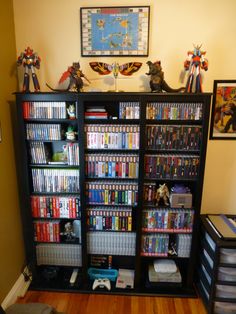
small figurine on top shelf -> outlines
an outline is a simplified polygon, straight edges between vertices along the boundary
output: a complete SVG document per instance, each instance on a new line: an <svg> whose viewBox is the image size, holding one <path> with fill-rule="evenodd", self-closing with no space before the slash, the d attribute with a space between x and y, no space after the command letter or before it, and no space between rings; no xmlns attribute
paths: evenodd
<svg viewBox="0 0 236 314"><path fill-rule="evenodd" d="M67 71L64 72L61 77L59 81L59 84L61 84L67 80L68 78L69 80L69 84L67 88L65 89L54 89L49 85L46 82L46 86L52 90L55 91L59 92L72 91L81 92L84 84L82 78L84 78L89 84L90 82L86 76L85 76L80 68L80 63L78 62L73 62L72 66L68 67Z"/></svg>
<svg viewBox="0 0 236 314"><path fill-rule="evenodd" d="M185 92L191 93L194 92L196 93L203 92L202 85L202 79L200 70L202 69L206 71L208 70L208 60L203 57L206 53L205 51L201 51L200 49L202 45L198 46L199 45L195 46L194 44L194 50L192 51L188 51L188 57L184 63L184 67L186 71L189 71L188 76ZM195 89L193 88L194 82L195 80Z"/></svg>
<svg viewBox="0 0 236 314"><path fill-rule="evenodd" d="M164 72L162 71L161 62L162 61L158 61L154 62L148 61L147 64L149 67L149 72L145 74L148 75L150 75L150 87L152 92L160 93L164 92L163 91L172 93L176 92L180 92L184 90L186 88L182 87L177 89L173 89L168 85L164 79Z"/></svg>
<svg viewBox="0 0 236 314"><path fill-rule="evenodd" d="M41 60L37 53L32 51L34 50L29 47L27 47L20 55L17 60L17 66L23 65L24 69L24 79L22 92L28 92L30 91L29 86L29 71L31 71L35 92L41 91L40 90L40 86L34 69L36 68L39 69Z"/></svg>

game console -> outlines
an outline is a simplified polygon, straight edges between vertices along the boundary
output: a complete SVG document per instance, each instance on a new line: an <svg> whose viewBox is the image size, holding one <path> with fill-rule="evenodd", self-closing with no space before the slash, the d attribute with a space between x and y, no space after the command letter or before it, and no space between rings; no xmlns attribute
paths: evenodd
<svg viewBox="0 0 236 314"><path fill-rule="evenodd" d="M176 184L171 188L170 199L170 203L171 207L176 208L191 208L192 206L192 194L189 188L181 184Z"/></svg>
<svg viewBox="0 0 236 314"><path fill-rule="evenodd" d="M135 288L134 287L134 270L126 269L119 269L119 271L116 283L116 288L131 289Z"/></svg>
<svg viewBox="0 0 236 314"><path fill-rule="evenodd" d="M98 288L105 288L110 291L111 289L111 287L110 280L106 278L102 279L95 279L93 283L92 289L94 290Z"/></svg>

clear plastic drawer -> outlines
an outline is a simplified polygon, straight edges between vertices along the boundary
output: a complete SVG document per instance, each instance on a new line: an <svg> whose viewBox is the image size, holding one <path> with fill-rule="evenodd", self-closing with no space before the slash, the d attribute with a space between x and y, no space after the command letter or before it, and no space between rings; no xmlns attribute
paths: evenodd
<svg viewBox="0 0 236 314"><path fill-rule="evenodd" d="M216 285L216 297L225 298L236 298L236 286L220 285Z"/></svg>
<svg viewBox="0 0 236 314"><path fill-rule="evenodd" d="M220 261L221 263L236 264L236 249L228 249L224 248L220 250Z"/></svg>
<svg viewBox="0 0 236 314"><path fill-rule="evenodd" d="M236 312L236 303L217 302L215 302L214 311L215 314L235 314Z"/></svg>
<svg viewBox="0 0 236 314"><path fill-rule="evenodd" d="M236 268L220 267L219 266L218 273L218 280L234 282L236 282Z"/></svg>

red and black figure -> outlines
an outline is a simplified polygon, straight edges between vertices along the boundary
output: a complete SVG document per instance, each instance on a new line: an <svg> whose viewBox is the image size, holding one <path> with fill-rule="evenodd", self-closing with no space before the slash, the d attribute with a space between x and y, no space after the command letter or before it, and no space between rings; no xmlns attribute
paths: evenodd
<svg viewBox="0 0 236 314"><path fill-rule="evenodd" d="M27 47L20 55L18 58L17 63L18 66L23 65L24 69L24 73L23 92L29 92L29 84L30 76L29 72L31 71L32 78L34 86L35 92L40 91L40 87L37 76L35 72L35 68L39 69L41 60L37 53L32 51L34 50L29 47Z"/></svg>

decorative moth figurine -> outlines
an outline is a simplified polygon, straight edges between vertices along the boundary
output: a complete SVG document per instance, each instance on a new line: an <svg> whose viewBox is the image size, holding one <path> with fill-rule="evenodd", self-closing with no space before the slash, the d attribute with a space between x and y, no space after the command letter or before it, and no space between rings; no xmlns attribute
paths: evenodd
<svg viewBox="0 0 236 314"><path fill-rule="evenodd" d="M115 90L117 93L117 81L118 75L119 73L125 76L130 76L141 68L142 64L143 63L137 62L132 62L126 63L122 65L119 65L119 63L115 62L111 64L109 64L101 62L90 62L89 64L94 71L99 73L101 75L107 75L111 73L113 74L115 81Z"/></svg>

